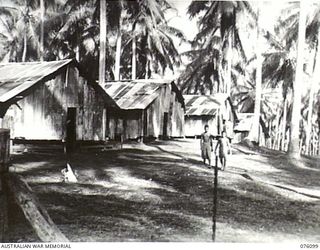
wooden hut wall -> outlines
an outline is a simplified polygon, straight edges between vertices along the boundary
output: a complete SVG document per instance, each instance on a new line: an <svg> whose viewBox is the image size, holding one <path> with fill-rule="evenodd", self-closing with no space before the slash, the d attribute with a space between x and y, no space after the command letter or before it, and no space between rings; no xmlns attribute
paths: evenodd
<svg viewBox="0 0 320 250"><path fill-rule="evenodd" d="M184 109L182 105L178 100L176 96L176 93L172 91L171 84L162 87L160 91L159 97L151 104L147 110L148 124L147 135L154 137L164 136L175 137L180 137L184 136ZM166 126L164 123L167 121ZM164 118L166 114L167 118Z"/></svg>
<svg viewBox="0 0 320 250"><path fill-rule="evenodd" d="M180 137L184 136L184 110L182 105L176 97L176 93L172 91L171 84L161 86L159 96L147 109L147 120L146 118L147 125L147 129L146 136L151 137L167 136L172 137ZM168 122L165 126L165 119ZM167 118L164 118L166 114Z"/></svg>
<svg viewBox="0 0 320 250"><path fill-rule="evenodd" d="M43 84L41 83L33 89L28 95L18 102L19 107L15 105L11 105L4 118L4 127L11 129L11 138L19 137L32 140L60 140L65 138L66 124L68 108L76 108L76 132L78 140L103 140L103 112L104 104L103 100L83 78L78 76L78 70L71 66L67 66L62 72L53 79L48 81Z"/></svg>
<svg viewBox="0 0 320 250"><path fill-rule="evenodd" d="M106 106L102 97L92 86L88 84L84 78L80 77L79 80L79 86L81 86L81 91L79 91L79 107L78 111L77 132L77 139L80 140L95 140L93 141L105 140L106 120Z"/></svg>
<svg viewBox="0 0 320 250"><path fill-rule="evenodd" d="M107 131L108 129L107 136L108 136L112 139L119 139L119 135L123 135L123 139L136 139L140 137L141 133L141 127L142 123L141 118L142 111L140 110L109 110L107 114L108 118Z"/></svg>
<svg viewBox="0 0 320 250"><path fill-rule="evenodd" d="M182 105L178 100L175 92L172 92L170 106L169 112L170 122L170 127L169 136L174 137L183 137L184 135L184 119L185 114L184 113L184 109Z"/></svg>
<svg viewBox="0 0 320 250"><path fill-rule="evenodd" d="M132 110L112 111L108 112L108 136L112 139L114 139L122 133L124 139L136 139L142 136L157 138L163 135L165 113L167 113L167 136L180 137L184 136L184 110L181 103L177 99L174 92L171 89L171 85L167 84L160 88L158 97L144 110Z"/></svg>
<svg viewBox="0 0 320 250"><path fill-rule="evenodd" d="M226 121L224 126L223 128L226 132L228 137L234 137L234 133L233 130L235 123L235 118L232 112L232 109L229 101L227 99L224 104L223 109L221 109L222 120L224 120Z"/></svg>
<svg viewBox="0 0 320 250"><path fill-rule="evenodd" d="M170 101L171 93L171 89L168 85L164 85L160 88L159 92L159 96L154 101L147 109L147 118L148 116L147 122L148 126L147 127L147 131L146 136L156 137L156 138L163 134L164 118L164 114L169 112Z"/></svg>
<svg viewBox="0 0 320 250"><path fill-rule="evenodd" d="M186 116L185 119L185 135L189 137L192 137L200 135L204 130L204 125L209 125L209 130L211 134L216 135L218 134L218 127L217 125L218 121L217 116Z"/></svg>

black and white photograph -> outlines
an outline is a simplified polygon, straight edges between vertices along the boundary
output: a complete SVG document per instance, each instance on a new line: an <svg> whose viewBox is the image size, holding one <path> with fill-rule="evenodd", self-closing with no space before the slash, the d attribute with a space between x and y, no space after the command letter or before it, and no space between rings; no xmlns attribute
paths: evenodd
<svg viewBox="0 0 320 250"><path fill-rule="evenodd" d="M0 0L0 248L73 248L72 244L105 243L103 249L113 243L147 243L154 243L159 249L168 248L163 243L204 243L209 249L231 243L292 245L296 249L316 249L320 247L320 0L281 1L145 0Z"/></svg>

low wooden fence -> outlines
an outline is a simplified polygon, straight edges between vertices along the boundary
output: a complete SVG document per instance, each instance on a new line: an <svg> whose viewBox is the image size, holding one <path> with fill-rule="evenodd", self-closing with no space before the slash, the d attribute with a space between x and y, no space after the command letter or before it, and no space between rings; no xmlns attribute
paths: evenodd
<svg viewBox="0 0 320 250"><path fill-rule="evenodd" d="M34 194L30 186L24 181L22 177L14 173L10 173L8 168L10 159L10 131L6 129L0 129L0 242L7 242L8 227L8 223L10 219L8 216L8 204L9 195L12 195L15 201L22 211L35 232L39 238L40 241L49 242L67 242L68 240L54 223L45 209Z"/></svg>

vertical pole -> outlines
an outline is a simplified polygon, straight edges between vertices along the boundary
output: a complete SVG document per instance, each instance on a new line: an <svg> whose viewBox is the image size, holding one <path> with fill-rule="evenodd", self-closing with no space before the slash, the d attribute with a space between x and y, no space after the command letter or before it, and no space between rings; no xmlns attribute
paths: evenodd
<svg viewBox="0 0 320 250"><path fill-rule="evenodd" d="M221 133L220 129L221 131L220 120L220 108L218 109L217 118L217 132L219 136Z"/></svg>
<svg viewBox="0 0 320 250"><path fill-rule="evenodd" d="M10 156L10 131L8 130L1 129L0 134L0 242L4 242L7 240L6 237L8 229L8 192L6 183L5 178L6 178L6 174L8 171L8 164Z"/></svg>
<svg viewBox="0 0 320 250"><path fill-rule="evenodd" d="M213 197L213 217L212 234L212 240L215 241L216 237L216 220L217 208L218 196L217 198L218 191L217 193L218 185L218 156L216 156L215 159L214 180L214 184Z"/></svg>
<svg viewBox="0 0 320 250"><path fill-rule="evenodd" d="M141 143L145 142L144 141L144 134L143 129L144 131L143 127L144 129L144 114L145 116L144 111L143 109L141 112L141 116L140 131Z"/></svg>
<svg viewBox="0 0 320 250"><path fill-rule="evenodd" d="M5 242L6 240L6 236L8 225L8 205L7 198L8 200L7 194L7 190L6 190L4 178L5 178L5 174L4 172L0 172L0 242Z"/></svg>
<svg viewBox="0 0 320 250"><path fill-rule="evenodd" d="M106 108L103 108L102 119L102 140L105 141L106 137L106 127L107 117L106 117L107 115Z"/></svg>
<svg viewBox="0 0 320 250"><path fill-rule="evenodd" d="M0 176L0 242L6 242L6 237L8 229L8 196L5 179L5 172L1 172L3 171L1 169Z"/></svg>

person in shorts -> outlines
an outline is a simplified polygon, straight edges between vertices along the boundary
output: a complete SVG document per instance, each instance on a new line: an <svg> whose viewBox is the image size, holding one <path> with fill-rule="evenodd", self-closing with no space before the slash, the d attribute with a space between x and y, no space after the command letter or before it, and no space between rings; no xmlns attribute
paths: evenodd
<svg viewBox="0 0 320 250"><path fill-rule="evenodd" d="M227 159L228 152L229 153L231 153L231 149L229 140L226 135L226 133L224 130L222 133L221 139L220 137L216 145L215 151L215 155L219 156L221 164L222 165L221 170L224 171L226 167ZM217 154L218 148L219 150L219 154Z"/></svg>
<svg viewBox="0 0 320 250"><path fill-rule="evenodd" d="M201 157L202 155L204 165L206 164L206 160L208 160L209 168L211 165L211 152L213 151L212 140L212 136L209 132L209 126L207 125L205 125L204 130L205 130L201 135L200 141L201 153Z"/></svg>

